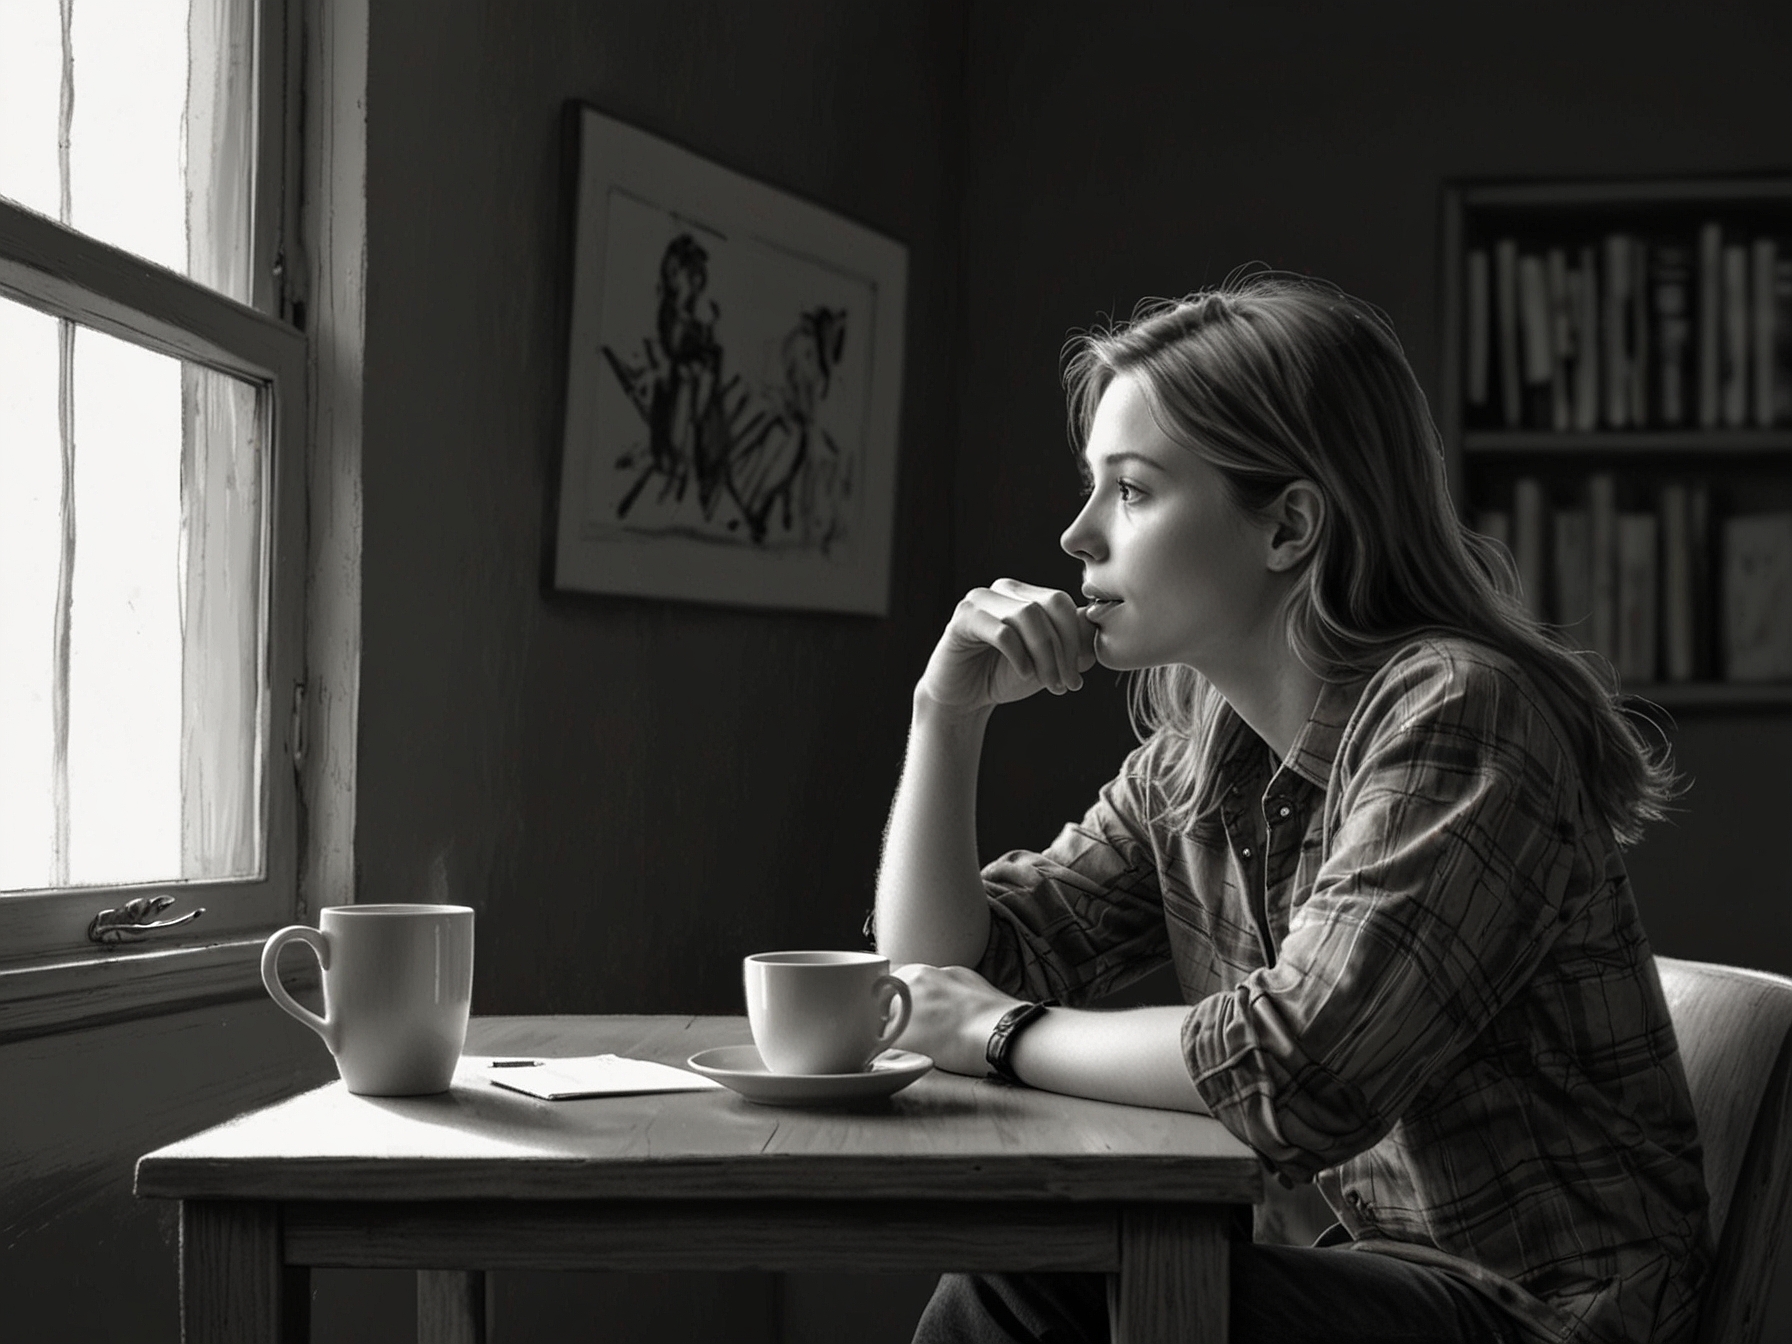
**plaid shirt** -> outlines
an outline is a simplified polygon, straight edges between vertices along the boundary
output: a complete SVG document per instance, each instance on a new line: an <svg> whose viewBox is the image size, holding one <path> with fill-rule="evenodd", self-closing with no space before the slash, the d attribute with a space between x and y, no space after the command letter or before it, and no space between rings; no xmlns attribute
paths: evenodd
<svg viewBox="0 0 1792 1344"><path fill-rule="evenodd" d="M1044 854L1010 853L983 870L993 921L981 973L1012 993L1085 1003L1169 960L1191 1009L1181 1037L1190 1073L1215 1116L1285 1178L1315 1179L1353 1246L1437 1265L1489 1293L1537 1339L1634 1343L1691 1339L1711 1248L1696 1122L1663 995L1619 850L1581 785L1577 764L1517 664L1478 645L1442 638L1415 641L1365 681L1328 687L1279 768L1263 742L1226 706L1208 749L1219 802L1184 832L1151 821L1162 813L1161 762L1182 743L1160 733L1135 751L1080 824L1067 827Z"/></svg>

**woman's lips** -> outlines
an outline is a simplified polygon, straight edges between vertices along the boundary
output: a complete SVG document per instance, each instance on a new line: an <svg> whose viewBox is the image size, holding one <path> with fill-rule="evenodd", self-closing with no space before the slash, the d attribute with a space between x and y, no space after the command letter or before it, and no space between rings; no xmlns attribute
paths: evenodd
<svg viewBox="0 0 1792 1344"><path fill-rule="evenodd" d="M1091 598L1083 610L1083 614L1087 619L1097 622L1111 610L1121 604L1121 599L1107 597Z"/></svg>

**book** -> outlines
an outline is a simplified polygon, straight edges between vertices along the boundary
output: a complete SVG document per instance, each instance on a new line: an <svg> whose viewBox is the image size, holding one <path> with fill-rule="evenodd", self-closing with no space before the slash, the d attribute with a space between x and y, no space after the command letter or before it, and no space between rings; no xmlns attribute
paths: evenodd
<svg viewBox="0 0 1792 1344"><path fill-rule="evenodd" d="M1628 360L1632 309L1630 297L1632 279L1630 235L1613 232L1604 239L1601 317L1604 355L1602 366L1604 389L1604 422L1608 428L1621 429L1630 425L1630 379Z"/></svg>
<svg viewBox="0 0 1792 1344"><path fill-rule="evenodd" d="M1659 504L1661 540L1661 643L1663 679L1670 682L1690 682L1696 674L1692 544L1687 486L1675 481L1662 486Z"/></svg>
<svg viewBox="0 0 1792 1344"><path fill-rule="evenodd" d="M1585 506L1557 508L1552 515L1552 541L1553 619L1565 641L1582 648L1590 645L1590 620L1592 605L1592 580L1590 514Z"/></svg>
<svg viewBox="0 0 1792 1344"><path fill-rule="evenodd" d="M1658 524L1654 512L1626 511L1617 515L1616 648L1613 663L1620 678L1633 684L1654 682L1657 678Z"/></svg>
<svg viewBox="0 0 1792 1344"><path fill-rule="evenodd" d="M1692 597L1692 616L1694 641L1693 662L1694 680L1711 680L1717 677L1718 660L1715 631L1717 626L1711 524L1710 489L1705 481L1695 481L1688 486L1687 504Z"/></svg>
<svg viewBox="0 0 1792 1344"><path fill-rule="evenodd" d="M1617 589L1617 518L1615 477L1609 472L1597 472L1588 477L1590 604L1588 647L1610 662L1616 655Z"/></svg>
<svg viewBox="0 0 1792 1344"><path fill-rule="evenodd" d="M1469 250L1466 261L1465 296L1465 384L1467 405L1478 408L1488 405L1490 387L1491 321L1491 282L1488 253L1485 249L1478 248Z"/></svg>
<svg viewBox="0 0 1792 1344"><path fill-rule="evenodd" d="M1572 407L1574 365L1577 355L1575 307L1564 248L1554 247L1546 252L1544 265L1552 359L1550 382L1550 427L1558 432L1570 430L1573 422Z"/></svg>
<svg viewBox="0 0 1792 1344"><path fill-rule="evenodd" d="M1518 571L1522 596L1526 610L1536 621L1545 619L1544 603L1546 590L1545 569L1545 506L1542 485L1536 477L1526 476L1515 481L1512 515L1512 551Z"/></svg>
<svg viewBox="0 0 1792 1344"><path fill-rule="evenodd" d="M1777 256L1777 243L1772 237L1759 237L1752 243L1750 271L1750 351L1751 357L1750 384L1753 422L1756 427L1771 428L1775 422L1775 366L1776 344L1775 328L1776 310L1775 291Z"/></svg>
<svg viewBox="0 0 1792 1344"><path fill-rule="evenodd" d="M1665 243L1651 250L1652 330L1654 351L1654 419L1663 426L1676 427L1689 424L1689 355L1692 349L1691 276L1691 254L1683 244Z"/></svg>
<svg viewBox="0 0 1792 1344"><path fill-rule="evenodd" d="M1575 374L1573 396L1573 427L1583 432L1598 428L1600 410L1600 367L1602 352L1599 318L1600 305L1597 278L1597 254L1591 246L1581 248L1579 262L1573 273L1577 317Z"/></svg>
<svg viewBox="0 0 1792 1344"><path fill-rule="evenodd" d="M1512 541L1511 515L1508 511L1495 509L1482 509L1475 515L1474 530L1499 544L1510 552Z"/></svg>
<svg viewBox="0 0 1792 1344"><path fill-rule="evenodd" d="M1722 572L1724 675L1730 681L1757 682L1792 679L1792 511L1733 516L1724 520Z"/></svg>
<svg viewBox="0 0 1792 1344"><path fill-rule="evenodd" d="M1782 252L1776 255L1774 289L1774 341L1775 353L1773 361L1773 424L1782 426L1792 424L1792 257Z"/></svg>
<svg viewBox="0 0 1792 1344"><path fill-rule="evenodd" d="M1649 301L1648 274L1652 247L1647 240L1633 236L1629 251L1630 268L1627 329L1625 333L1625 361L1628 378L1628 421L1631 427L1641 429L1648 426L1650 418L1651 380Z"/></svg>
<svg viewBox="0 0 1792 1344"><path fill-rule="evenodd" d="M1741 243L1726 243L1722 257L1722 333L1720 372L1722 425L1732 428L1744 426L1749 418L1748 390L1750 317L1747 249Z"/></svg>
<svg viewBox="0 0 1792 1344"><path fill-rule="evenodd" d="M1698 423L1701 428L1715 428L1720 422L1720 376L1722 337L1722 226L1714 220L1701 225L1698 243L1698 310L1695 328L1698 356Z"/></svg>
<svg viewBox="0 0 1792 1344"><path fill-rule="evenodd" d="M1516 240L1504 237L1496 243L1494 255L1495 285L1494 291L1502 417L1505 427L1514 429L1522 427L1522 389L1520 379L1518 290L1518 257Z"/></svg>
<svg viewBox="0 0 1792 1344"><path fill-rule="evenodd" d="M1544 260L1539 256L1524 254L1518 258L1518 284L1520 343L1522 362L1523 395L1521 414L1524 425L1538 428L1549 427L1552 422L1552 386L1556 365L1552 334L1552 318Z"/></svg>

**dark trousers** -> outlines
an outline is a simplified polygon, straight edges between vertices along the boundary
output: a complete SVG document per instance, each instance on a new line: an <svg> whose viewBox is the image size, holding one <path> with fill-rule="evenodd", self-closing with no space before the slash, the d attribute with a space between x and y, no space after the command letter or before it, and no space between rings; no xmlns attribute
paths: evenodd
<svg viewBox="0 0 1792 1344"><path fill-rule="evenodd" d="M1234 1243L1231 1255L1230 1344L1511 1344L1518 1332L1498 1307L1444 1272L1374 1254L1339 1249ZM944 1275L918 1326L914 1344L1104 1344L1109 1340L1106 1274Z"/></svg>

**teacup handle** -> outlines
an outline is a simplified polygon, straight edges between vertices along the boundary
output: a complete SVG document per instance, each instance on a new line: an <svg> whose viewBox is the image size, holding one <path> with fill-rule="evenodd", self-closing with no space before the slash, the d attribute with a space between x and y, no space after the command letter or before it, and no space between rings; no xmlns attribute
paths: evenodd
<svg viewBox="0 0 1792 1344"><path fill-rule="evenodd" d="M278 1006L317 1033L334 1054L336 1048L335 1031L332 1023L297 1002L279 979L277 964L279 953L289 942L302 941L312 948L322 970L328 971L330 962L330 949L328 939L320 930L304 925L286 926L272 934L264 945L261 960L261 978L268 992Z"/></svg>
<svg viewBox="0 0 1792 1344"><path fill-rule="evenodd" d="M874 983L874 988L881 995L886 988L890 991L890 995L881 1006L880 1011L885 1014L889 1013L892 1001L897 1005L895 1014L886 1024L876 1040L876 1050L881 1051L894 1043L901 1035L908 1023L912 1008L911 992L907 983L898 977L886 974L879 977Z"/></svg>

